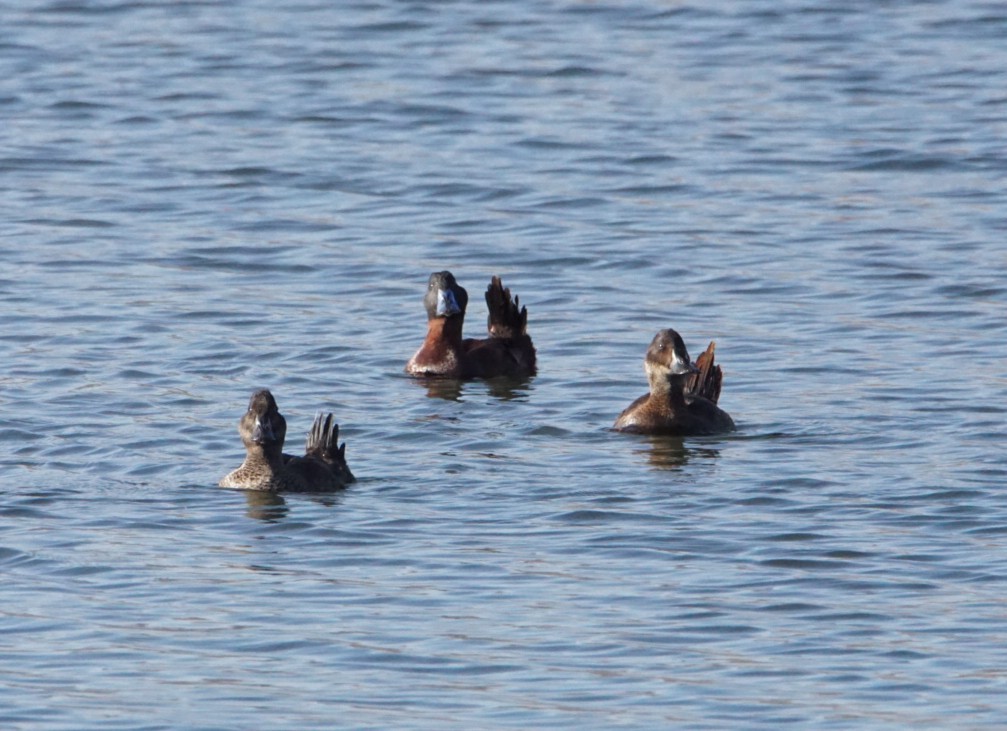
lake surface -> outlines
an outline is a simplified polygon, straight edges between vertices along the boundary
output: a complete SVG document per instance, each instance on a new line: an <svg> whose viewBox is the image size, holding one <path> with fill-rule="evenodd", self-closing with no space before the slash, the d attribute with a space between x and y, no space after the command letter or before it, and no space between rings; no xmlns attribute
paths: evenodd
<svg viewBox="0 0 1007 731"><path fill-rule="evenodd" d="M1007 10L1000 2L734 2L157 2L0 2L0 358L3 502L0 506L0 724L6 729L344 728L365 729L999 729L1007 726L1007 317ZM527 382L421 385L401 373L426 331L422 299L429 272L450 268L471 294L467 333L479 336L486 320L481 294L494 273L527 305L541 371ZM358 482L338 496L262 496L215 487L244 455L235 427L252 389L271 387L288 421L288 445L297 450L316 410L334 411ZM728 437L663 440L609 432L617 413L646 389L641 359L655 331L678 329L695 357L712 338L726 374L721 402L740 428Z"/></svg>

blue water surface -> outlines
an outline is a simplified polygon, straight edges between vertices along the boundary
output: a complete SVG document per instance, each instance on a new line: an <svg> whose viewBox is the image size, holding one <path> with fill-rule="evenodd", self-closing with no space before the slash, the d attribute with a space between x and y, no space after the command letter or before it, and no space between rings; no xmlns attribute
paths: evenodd
<svg viewBox="0 0 1007 731"><path fill-rule="evenodd" d="M0 436L0 598L0 725L9 730L329 728L380 729L998 729L1007 726L1007 507L1004 500L1007 385L1007 9L979 0L914 2L428 2L0 1ZM540 374L522 383L417 384L401 372L425 333L422 299L428 273L450 268L471 294L467 333L483 332L482 291L494 273L527 305ZM334 411L358 482L338 496L254 495L215 487L243 456L235 425L254 387L275 392L295 451L317 410ZM674 326L696 355L713 339L726 375L721 403L740 427L729 436L668 440L609 432L614 416L647 388L641 359L654 332Z"/></svg>

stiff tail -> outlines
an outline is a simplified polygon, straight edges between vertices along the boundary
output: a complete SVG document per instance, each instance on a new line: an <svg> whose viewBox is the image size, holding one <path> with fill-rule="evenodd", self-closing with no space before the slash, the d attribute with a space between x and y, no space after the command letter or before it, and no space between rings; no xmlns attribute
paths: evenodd
<svg viewBox="0 0 1007 731"><path fill-rule="evenodd" d="M488 321L488 330L491 337L502 338L515 338L526 334L527 312L526 307L519 307L519 299L516 295L512 300L509 288L504 288L499 277L493 276L485 296L489 312Z"/></svg>
<svg viewBox="0 0 1007 731"><path fill-rule="evenodd" d="M714 355L715 345L712 341L706 350L696 359L695 364L698 370L690 379L686 387L686 392L704 397L713 403L717 403L721 390L723 375L721 368L714 363Z"/></svg>
<svg viewBox="0 0 1007 731"><path fill-rule="evenodd" d="M333 422L333 414L324 415L318 412L306 439L305 455L316 457L330 463L342 460L345 450L345 444L338 447L338 436L339 428L338 424Z"/></svg>
<svg viewBox="0 0 1007 731"><path fill-rule="evenodd" d="M314 457L325 462L333 475L340 483L345 484L356 481L348 466L345 457L346 444L338 445L339 428L338 424L334 422L332 413L325 415L318 413L307 436L306 442L305 455L309 457Z"/></svg>

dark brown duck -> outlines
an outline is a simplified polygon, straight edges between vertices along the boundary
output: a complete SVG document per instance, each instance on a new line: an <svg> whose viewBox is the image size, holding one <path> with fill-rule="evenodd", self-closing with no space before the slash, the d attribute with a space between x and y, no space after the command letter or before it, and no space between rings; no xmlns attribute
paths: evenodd
<svg viewBox="0 0 1007 731"><path fill-rule="evenodd" d="M723 377L721 368L714 364L714 342L711 343L694 365L690 359L683 340L677 332L666 328L657 333L647 351L644 364L650 386L650 392L638 398L618 416L613 428L619 431L650 434L689 435L707 435L731 431L736 427L730 416L717 406Z"/></svg>

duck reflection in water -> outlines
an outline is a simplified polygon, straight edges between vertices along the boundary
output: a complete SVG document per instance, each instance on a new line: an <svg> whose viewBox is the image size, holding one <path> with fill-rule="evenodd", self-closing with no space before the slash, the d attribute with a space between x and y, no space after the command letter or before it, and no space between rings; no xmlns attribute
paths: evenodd
<svg viewBox="0 0 1007 731"><path fill-rule="evenodd" d="M487 389L490 395L502 401L526 400L531 388L531 377L520 378L500 377L481 380L477 386L471 382L453 378L432 378L426 377L412 379L414 383L426 389L428 398L436 398L449 401L461 401L466 393L475 393L483 386Z"/></svg>
<svg viewBox="0 0 1007 731"><path fill-rule="evenodd" d="M282 493L264 490L245 490L244 494L246 501L246 515L250 518L269 523L282 523L288 516L291 509ZM340 504L343 498L343 492L333 493L308 493L299 497L327 507L333 507Z"/></svg>
<svg viewBox="0 0 1007 731"><path fill-rule="evenodd" d="M248 517L268 523L279 523L287 517L289 509L284 498L280 493L264 490L245 490L245 496L247 505L246 510Z"/></svg>
<svg viewBox="0 0 1007 731"><path fill-rule="evenodd" d="M700 448L686 446L684 438L680 436L664 435L646 435L649 444L648 448L635 450L637 454L645 455L651 467L660 470L677 470L684 466L692 459L701 459L710 460L718 458L721 454L719 449L706 447Z"/></svg>

